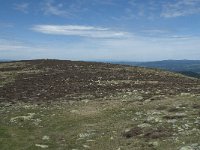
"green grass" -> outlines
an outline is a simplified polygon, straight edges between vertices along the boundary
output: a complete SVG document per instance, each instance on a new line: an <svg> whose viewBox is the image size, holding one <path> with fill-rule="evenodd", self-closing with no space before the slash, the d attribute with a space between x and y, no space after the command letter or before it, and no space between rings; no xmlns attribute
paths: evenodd
<svg viewBox="0 0 200 150"><path fill-rule="evenodd" d="M161 100L157 100L144 102L134 99L134 96L132 95L133 100L130 102L131 96L127 96L122 99L119 95L110 99L106 99L99 101L91 101L87 102L81 101L72 103L74 104L56 102L52 104L48 104L37 105L21 103L6 107L5 105L2 105L0 111L0 144L1 150L19 150L23 149L32 150L43 149L35 145L37 144L49 146L45 149L76 149L80 150L84 149L107 150L114 150L119 149L123 150L132 149L140 150L151 149L156 149L160 150L164 148L172 150L178 149L181 147L195 143L199 143L200 132L199 123L199 109L194 109L193 105L200 105L199 96L179 96L166 98ZM170 131L172 135L166 137L156 138L144 137L145 133L157 128L157 127L172 128ZM149 124L151 127L142 127L143 134L133 137L128 139L122 136L126 129L136 127L142 124ZM169 115L176 115L176 113L183 113L187 114L182 118L178 118L174 124L169 122L164 116ZM29 116L29 113L34 113L33 117L26 119L21 118L18 116ZM43 140L44 135L50 138L47 140ZM187 128L182 126L186 124L190 126ZM179 132L178 129L182 127L183 131ZM177 111L176 107L181 108L178 112L173 111ZM11 120L17 117L13 123ZM128 101L124 101L127 97Z"/></svg>

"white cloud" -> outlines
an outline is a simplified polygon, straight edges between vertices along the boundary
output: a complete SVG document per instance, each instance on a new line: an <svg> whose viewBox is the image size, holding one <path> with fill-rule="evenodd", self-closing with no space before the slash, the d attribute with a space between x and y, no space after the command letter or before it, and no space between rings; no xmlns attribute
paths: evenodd
<svg viewBox="0 0 200 150"><path fill-rule="evenodd" d="M20 3L18 4L14 4L14 9L15 9L24 13L28 13L29 3Z"/></svg>
<svg viewBox="0 0 200 150"><path fill-rule="evenodd" d="M63 8L63 3L55 3L54 0L47 0L49 1L45 1L44 6L43 4L42 11L43 11L45 15L49 15L64 16L70 16L71 14L67 10Z"/></svg>
<svg viewBox="0 0 200 150"><path fill-rule="evenodd" d="M149 37L145 37L135 36L137 37L132 37L128 39L112 39L101 41L99 45L98 56L106 56L104 59L107 57L114 59L120 60L141 61L153 60L174 59L199 59L200 51L199 53L200 46L199 42L200 38L196 37L192 37L182 38L176 36L161 38L155 37L147 38ZM95 49L95 53L97 53L96 51Z"/></svg>
<svg viewBox="0 0 200 150"><path fill-rule="evenodd" d="M120 31L116 31L105 28L90 26L71 25L70 25L36 25L32 27L32 30L46 34L58 35L75 36L85 37L92 38L125 38L130 36L129 33Z"/></svg>
<svg viewBox="0 0 200 150"><path fill-rule="evenodd" d="M184 16L192 15L195 14L199 14L200 12L200 0L177 0L173 3L168 2L164 4L163 5L163 9L161 15L162 17L169 18Z"/></svg>
<svg viewBox="0 0 200 150"><path fill-rule="evenodd" d="M63 17L74 17L78 14L76 13L82 13L88 10L87 5L85 6L82 5L87 4L82 1L78 0L74 0L73 3L70 3L66 1L58 2L54 0L45 0L42 4L42 9L41 7L42 12L46 15L53 15Z"/></svg>
<svg viewBox="0 0 200 150"><path fill-rule="evenodd" d="M29 48L23 44L20 42L19 42L12 40L0 39L0 51L12 51L24 49Z"/></svg>
<svg viewBox="0 0 200 150"><path fill-rule="evenodd" d="M171 32L167 30L155 29L146 29L148 30L144 30L141 32L151 35L167 35Z"/></svg>
<svg viewBox="0 0 200 150"><path fill-rule="evenodd" d="M112 18L115 20L120 20L118 21L127 20L133 20L143 18L151 20L162 18L173 18L177 17L193 15L200 14L200 0L170 0L166 1L158 0L151 0L143 2L139 0L128 0L128 6L124 7L123 13L121 13L121 16L113 16Z"/></svg>
<svg viewBox="0 0 200 150"><path fill-rule="evenodd" d="M122 38L111 38L107 39L103 38L86 38L82 40L78 40L71 42L65 42L68 40L60 40L60 42L47 42L41 41L32 43L15 41L11 40L4 40L0 39L0 48L1 58L12 58L25 59L48 58L66 59L79 60L116 60L139 61L159 60L168 59L199 59L200 53L200 47L199 40L200 42L200 37L184 36L176 36L171 35L171 36L159 38L158 36L154 37L132 36L126 39ZM66 37L59 37L59 39L63 39ZM85 28L89 30L89 27L85 27ZM101 31L105 29L100 28Z"/></svg>

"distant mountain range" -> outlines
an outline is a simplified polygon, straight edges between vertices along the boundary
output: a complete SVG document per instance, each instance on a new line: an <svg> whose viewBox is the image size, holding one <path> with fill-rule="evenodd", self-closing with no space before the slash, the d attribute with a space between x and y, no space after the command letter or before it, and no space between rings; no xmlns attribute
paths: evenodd
<svg viewBox="0 0 200 150"><path fill-rule="evenodd" d="M0 62L8 62L13 60L7 59L0 59Z"/></svg>
<svg viewBox="0 0 200 150"><path fill-rule="evenodd" d="M200 60L162 60L164 61L160 61L144 62L124 62L126 61L118 62L111 62L109 63L119 64L135 66L145 67L152 68L162 69L171 71L176 72L189 76L193 77L200 78Z"/></svg>

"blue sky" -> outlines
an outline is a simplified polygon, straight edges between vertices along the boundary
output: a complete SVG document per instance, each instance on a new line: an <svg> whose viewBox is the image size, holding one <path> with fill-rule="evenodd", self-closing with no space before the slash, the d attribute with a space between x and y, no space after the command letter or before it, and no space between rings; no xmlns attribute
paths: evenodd
<svg viewBox="0 0 200 150"><path fill-rule="evenodd" d="M17 0L0 0L0 59L26 59L49 58L79 60L95 60L140 61L148 61L168 59L200 59L200 0Z"/></svg>

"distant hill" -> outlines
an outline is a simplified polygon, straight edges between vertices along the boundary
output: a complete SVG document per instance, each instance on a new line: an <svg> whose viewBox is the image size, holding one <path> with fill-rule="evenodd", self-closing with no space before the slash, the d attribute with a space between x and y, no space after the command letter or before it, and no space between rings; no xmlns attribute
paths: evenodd
<svg viewBox="0 0 200 150"><path fill-rule="evenodd" d="M162 60L164 61L160 61L144 62L113 62L116 64L123 64L135 66L139 66L151 68L155 68L167 70L175 72L179 72L180 73L188 76L200 78L200 60Z"/></svg>
<svg viewBox="0 0 200 150"><path fill-rule="evenodd" d="M81 97L85 94L97 98L107 96L120 91L139 90L149 93L143 96L149 98L157 93L154 92L158 91L166 95L176 93L174 94L191 91L191 85L196 85L196 80L180 76L176 74L164 71L130 66L109 64L107 63L100 63L84 62L61 60L33 60L31 61L18 61L10 63L0 63L0 100L15 101L30 101L48 100L53 100L63 98L74 99L75 96ZM7 77L5 81L5 73ZM194 88L194 93L197 91ZM176 81L176 87L174 84Z"/></svg>
<svg viewBox="0 0 200 150"><path fill-rule="evenodd" d="M13 60L7 59L0 59L0 62L8 62Z"/></svg>

